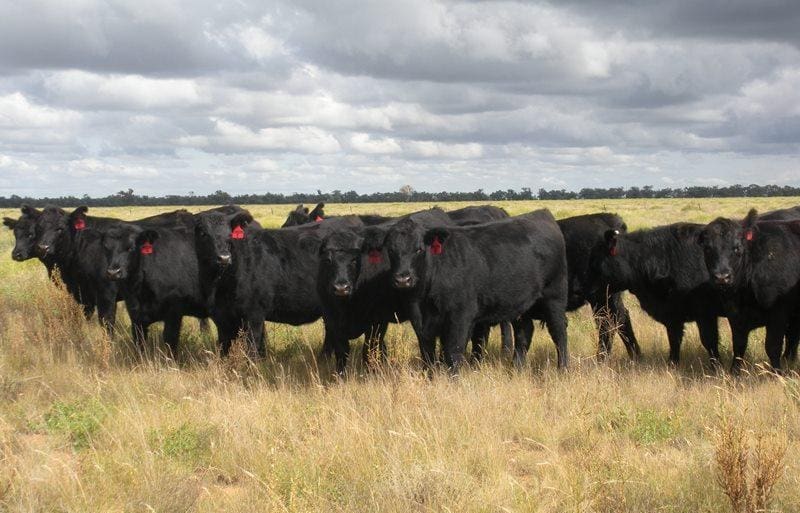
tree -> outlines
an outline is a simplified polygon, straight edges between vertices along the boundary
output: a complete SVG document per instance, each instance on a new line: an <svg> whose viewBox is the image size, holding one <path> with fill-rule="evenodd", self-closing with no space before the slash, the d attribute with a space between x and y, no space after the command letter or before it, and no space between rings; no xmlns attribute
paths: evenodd
<svg viewBox="0 0 800 513"><path fill-rule="evenodd" d="M408 185L404 185L399 189L399 193L405 198L405 201L410 201L411 198L415 191L413 187L412 186L407 184Z"/></svg>

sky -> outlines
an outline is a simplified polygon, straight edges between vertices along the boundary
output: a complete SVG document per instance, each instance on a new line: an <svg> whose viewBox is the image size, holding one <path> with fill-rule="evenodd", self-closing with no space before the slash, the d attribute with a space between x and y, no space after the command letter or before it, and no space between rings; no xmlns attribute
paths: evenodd
<svg viewBox="0 0 800 513"><path fill-rule="evenodd" d="M452 191L629 186L671 187L759 183L800 184L800 2L789 0L597 0L552 2L393 0L366 1L46 0L0 0L0 196L106 195L130 188L141 194L300 192L355 190L361 193L397 190L405 184L424 191Z"/></svg>

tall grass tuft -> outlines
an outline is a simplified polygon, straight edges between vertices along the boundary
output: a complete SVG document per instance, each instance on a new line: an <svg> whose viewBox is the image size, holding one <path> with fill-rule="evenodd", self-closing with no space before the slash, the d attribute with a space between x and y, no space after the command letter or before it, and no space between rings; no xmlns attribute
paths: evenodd
<svg viewBox="0 0 800 513"><path fill-rule="evenodd" d="M744 426L729 416L723 416L715 432L715 454L717 482L730 502L732 513L757 513L766 511L771 501L774 487L785 471L784 460L787 449L787 439L776 434L767 434L760 432L750 436Z"/></svg>

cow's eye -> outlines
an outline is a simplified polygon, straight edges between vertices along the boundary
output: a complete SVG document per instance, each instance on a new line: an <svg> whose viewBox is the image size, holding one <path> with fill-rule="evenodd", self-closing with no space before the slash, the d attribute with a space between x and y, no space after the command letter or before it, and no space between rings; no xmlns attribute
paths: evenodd
<svg viewBox="0 0 800 513"><path fill-rule="evenodd" d="M742 251L740 247L736 247L735 249L734 247L734 252L736 255L740 255Z"/></svg>
<svg viewBox="0 0 800 513"><path fill-rule="evenodd" d="M32 239L31 240L35 238L35 235L33 234L29 234L28 237L28 239Z"/></svg>
<svg viewBox="0 0 800 513"><path fill-rule="evenodd" d="M416 252L418 254L423 253L425 250L424 245L423 247L419 247Z"/></svg>

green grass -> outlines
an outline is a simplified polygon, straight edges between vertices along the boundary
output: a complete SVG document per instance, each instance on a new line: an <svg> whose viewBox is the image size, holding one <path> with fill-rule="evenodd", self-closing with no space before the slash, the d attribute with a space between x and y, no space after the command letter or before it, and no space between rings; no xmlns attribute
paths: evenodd
<svg viewBox="0 0 800 513"><path fill-rule="evenodd" d="M714 435L723 419L731 419L752 435L775 436L788 443L784 474L773 492L772 511L795 512L800 501L800 381L794 376L778 378L758 369L766 361L761 330L751 337L748 359L757 365L737 380L709 368L694 325L688 326L679 367L668 367L665 330L642 313L633 297L627 299L645 356L639 364L630 363L618 339L608 361L596 362L597 339L589 309L569 314L570 371L556 371L554 344L537 328L527 367L517 372L500 355L498 334L493 332L487 362L454 380L440 374L430 380L420 371L415 337L408 326L392 326L389 333L390 363L375 372L367 372L355 357L346 380L334 378L331 363L314 359L322 340L321 323L296 328L269 324L268 358L254 366L238 350L225 362L215 356L214 333L202 333L194 321L185 322L182 350L176 362L157 354L141 359L123 334L110 341L94 320L86 322L68 296L49 283L39 262L12 263L10 231L1 230L0 243L0 511L129 512L345 511L728 512L731 508L716 479ZM772 199L583 201L497 203L514 214L546 205L559 217L605 210L621 214L632 229L681 220L705 222L719 215L743 216L751 205L766 210L799 204L797 197ZM396 215L429 205L327 205L328 214L377 212ZM279 226L291 206L251 206L254 216L266 226ZM163 209L91 209L93 214L137 219ZM730 335L725 321L721 323L723 359L730 361ZM126 334L128 319L123 313L118 323ZM160 348L157 328L150 343Z"/></svg>

